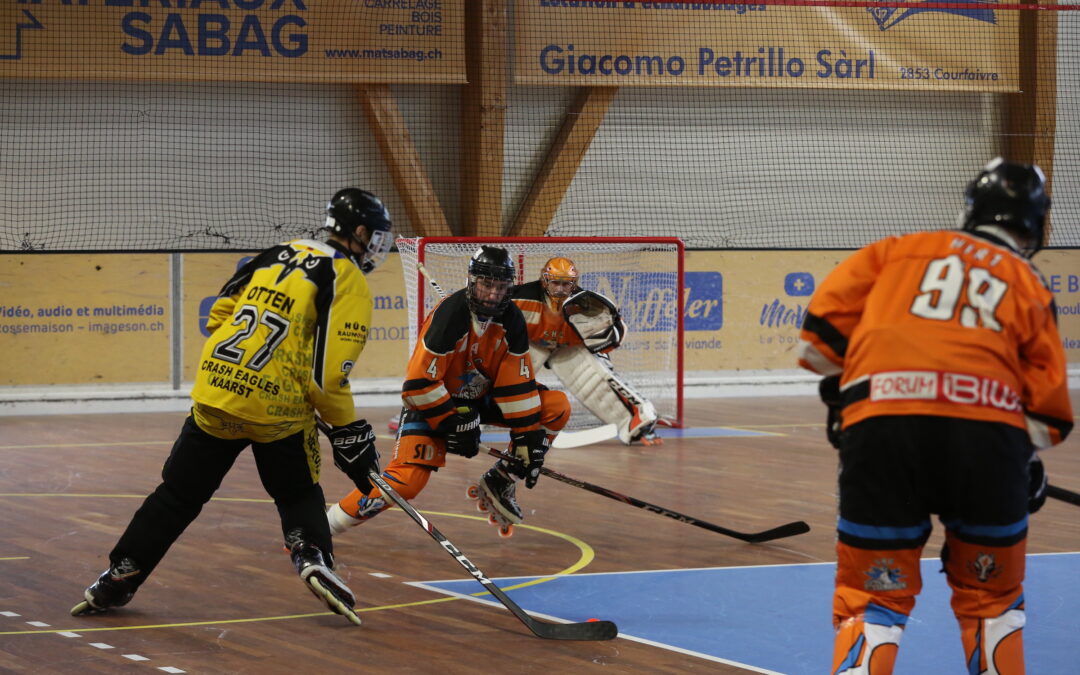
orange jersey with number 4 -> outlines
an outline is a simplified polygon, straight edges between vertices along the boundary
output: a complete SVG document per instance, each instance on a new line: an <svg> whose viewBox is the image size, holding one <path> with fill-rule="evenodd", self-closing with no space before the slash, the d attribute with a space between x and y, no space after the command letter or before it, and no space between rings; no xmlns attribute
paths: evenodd
<svg viewBox="0 0 1080 675"><path fill-rule="evenodd" d="M406 406L421 413L433 430L453 413L455 401L480 399L490 395L513 431L528 431L540 428L541 406L528 349L528 335L522 314L513 303L509 303L506 311L484 323L478 322L468 308L464 289L456 292L437 305L422 326L418 341L407 367L407 373L402 392L403 401Z"/></svg>
<svg viewBox="0 0 1080 675"><path fill-rule="evenodd" d="M801 333L800 366L824 375L842 374L843 426L877 415L937 415L1006 423L1028 430L1037 448L1061 442L1073 426L1068 392L1065 355L1057 327L1053 297L1036 268L1002 240L984 232L936 231L882 239L852 254L821 282L810 302Z"/></svg>

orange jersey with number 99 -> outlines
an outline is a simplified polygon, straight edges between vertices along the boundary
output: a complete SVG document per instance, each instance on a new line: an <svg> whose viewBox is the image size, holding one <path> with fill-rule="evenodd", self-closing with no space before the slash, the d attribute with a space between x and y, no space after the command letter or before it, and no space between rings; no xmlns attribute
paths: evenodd
<svg viewBox="0 0 1080 675"><path fill-rule="evenodd" d="M984 232L940 231L885 238L866 247L846 259L823 280L810 301L801 334L800 366L824 375L842 373L843 422L846 427L866 418L881 415L937 415L1007 423L1028 430L1037 448L1061 442L1072 426L1065 357L1057 326L1053 296L1035 267L1002 240Z"/></svg>

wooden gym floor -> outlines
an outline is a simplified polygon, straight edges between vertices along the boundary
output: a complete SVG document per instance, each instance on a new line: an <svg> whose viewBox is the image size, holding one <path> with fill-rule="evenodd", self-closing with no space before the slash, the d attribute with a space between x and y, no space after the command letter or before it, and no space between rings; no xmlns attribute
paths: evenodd
<svg viewBox="0 0 1080 675"><path fill-rule="evenodd" d="M417 525L395 508L335 539L339 571L357 595L363 626L357 627L330 613L303 588L282 548L276 511L260 485L249 453L243 453L214 499L173 548L129 606L105 616L71 617L68 610L107 564L107 554L141 500L153 489L184 414L133 413L0 418L0 673L284 673L288 672L503 673L717 673L782 672L733 656L740 646L719 638L709 645L710 623L738 623L781 651L794 643L773 617L794 618L822 643L814 654L829 654L829 579L814 589L821 606L775 607L768 588L739 588L757 601L701 609L693 586L642 602L656 577L641 575L639 587L616 598L587 590L536 611L564 620L657 617L649 627L696 634L705 648L688 649L639 635L599 643L538 640L507 609L460 597L481 590L478 585L453 595L435 591L439 580L469 579L464 570ZM483 573L508 589L527 576L538 590L555 575L778 567L779 573L834 561L836 458L823 436L823 408L814 397L688 400L687 431L719 426L758 434L670 437L659 447L625 447L615 442L550 452L547 466L561 473L731 529L754 532L799 519L808 522L811 532L763 544L749 544L545 478L531 491L518 488L527 519L511 538L502 540L465 497L466 487L486 469L489 459L452 457L414 503ZM1078 507L1052 500L1032 519L1029 554L1080 552ZM1052 484L1080 492L1079 434L1044 455ZM348 480L328 463L322 479L328 503L349 489ZM382 434L393 409L364 410ZM942 528L937 523L924 557L939 554ZM529 610L534 599L511 590L511 596ZM940 672L962 672L958 645L955 660ZM920 603L947 605L947 598L924 595ZM827 662L809 663L805 672L827 672ZM383 435L379 447L388 459L393 440ZM681 608L688 625L675 625Z"/></svg>

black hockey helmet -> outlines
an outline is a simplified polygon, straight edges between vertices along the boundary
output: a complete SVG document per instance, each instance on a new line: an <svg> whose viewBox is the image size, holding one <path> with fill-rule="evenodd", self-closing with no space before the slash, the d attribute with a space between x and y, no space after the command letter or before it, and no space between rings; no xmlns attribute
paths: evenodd
<svg viewBox="0 0 1080 675"><path fill-rule="evenodd" d="M356 188L345 188L337 192L326 205L327 216L324 228L336 234L356 239L356 230L360 227L365 227L370 235L365 252L358 258L354 257L358 265L365 274L375 269L385 258L393 243L392 224L389 212L379 198L369 192Z"/></svg>
<svg viewBox="0 0 1080 675"><path fill-rule="evenodd" d="M961 228L968 231L974 230L979 225L996 224L1026 239L1022 252L1029 258L1043 246L1045 217L1050 205L1050 199L1045 192L1045 176L1037 165L1008 162L999 157L989 162L976 179L967 186L965 193L965 206L961 216Z"/></svg>
<svg viewBox="0 0 1080 675"><path fill-rule="evenodd" d="M515 266L507 250L499 247L483 245L473 254L468 267L468 282L466 294L467 303L471 311L483 318L489 318L502 314L510 304L510 291L515 278ZM477 284L480 280L497 286L503 291L493 299L485 289L478 288Z"/></svg>

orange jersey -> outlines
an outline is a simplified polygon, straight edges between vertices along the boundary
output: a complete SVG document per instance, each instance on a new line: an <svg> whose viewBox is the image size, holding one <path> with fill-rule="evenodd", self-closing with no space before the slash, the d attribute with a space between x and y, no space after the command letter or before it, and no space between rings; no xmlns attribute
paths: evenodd
<svg viewBox="0 0 1080 675"><path fill-rule="evenodd" d="M454 400L477 400L489 394L514 432L540 429L541 405L528 348L528 334L520 311L511 303L505 312L482 325L467 308L465 292L462 288L437 305L424 322L415 348L408 364L402 395L405 406L420 412L433 430L454 412Z"/></svg>
<svg viewBox="0 0 1080 675"><path fill-rule="evenodd" d="M516 286L512 292L512 299L521 311L527 325L529 341L553 350L558 347L583 344L582 339L564 318L560 300L554 300L547 296L539 280Z"/></svg>
<svg viewBox="0 0 1080 675"><path fill-rule="evenodd" d="M1067 387L1066 359L1057 327L1053 297L1037 270L1003 240L984 232L936 231L883 239L854 253L823 280L810 301L801 333L800 366L824 375L841 374L844 427L877 415L937 415L1006 423L1028 430L1037 448L1061 442L1072 428L1072 413Z"/></svg>

